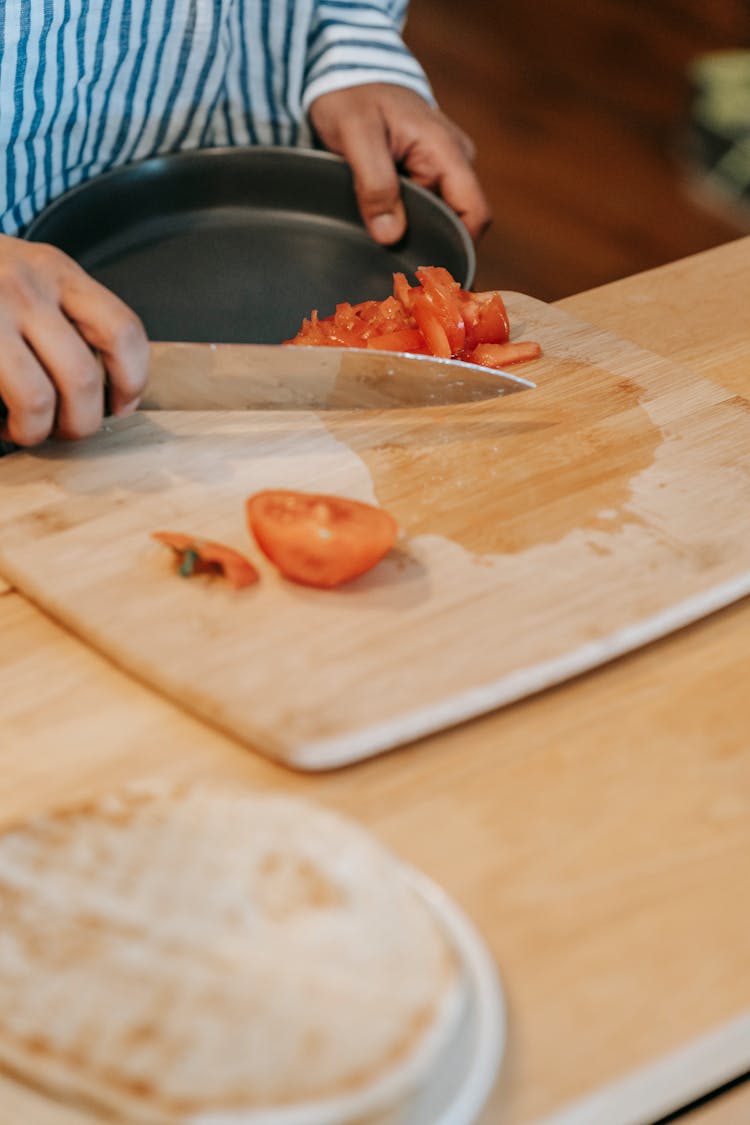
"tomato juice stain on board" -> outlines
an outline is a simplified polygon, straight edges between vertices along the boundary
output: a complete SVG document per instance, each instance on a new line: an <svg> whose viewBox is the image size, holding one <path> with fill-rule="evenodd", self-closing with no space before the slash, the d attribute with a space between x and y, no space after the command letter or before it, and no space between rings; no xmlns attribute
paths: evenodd
<svg viewBox="0 0 750 1125"><path fill-rule="evenodd" d="M642 402L643 392L637 382L590 363L549 357L533 366L537 389L489 402L422 410L388 411L356 417L349 414L320 416L328 429L362 458L371 474L377 501L394 515L406 536L434 534L449 538L476 556L516 554L538 545L556 542L575 529L614 533L627 523L640 522L637 512L628 508L634 479L651 465L663 437Z"/></svg>

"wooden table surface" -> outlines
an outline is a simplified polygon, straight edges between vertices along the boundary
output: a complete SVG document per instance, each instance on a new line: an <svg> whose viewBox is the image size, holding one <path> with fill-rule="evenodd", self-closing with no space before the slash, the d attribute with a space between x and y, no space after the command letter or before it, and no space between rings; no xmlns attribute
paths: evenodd
<svg viewBox="0 0 750 1125"><path fill-rule="evenodd" d="M684 1117L677 1125L746 1125L750 1120L750 1083L746 1083L741 1086L731 1090L714 1099L710 1100Z"/></svg>
<svg viewBox="0 0 750 1125"><path fill-rule="evenodd" d="M495 956L506 990L510 1032L503 1071L481 1125L627 1125L652 1121L750 1068L750 906L747 890L750 826L750 600L745 600L673 636L556 689L378 759L325 776L296 775L243 749L116 670L10 590L0 594L0 824L75 796L100 792L132 779L224 777L246 786L291 790L351 814L444 887L471 915ZM564 301L561 306L750 397L750 238ZM82 1119L0 1081L0 1125L70 1125Z"/></svg>

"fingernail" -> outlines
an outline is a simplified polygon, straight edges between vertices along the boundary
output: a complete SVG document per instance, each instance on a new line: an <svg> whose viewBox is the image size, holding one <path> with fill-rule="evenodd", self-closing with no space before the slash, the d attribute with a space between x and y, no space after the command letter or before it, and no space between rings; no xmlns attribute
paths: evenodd
<svg viewBox="0 0 750 1125"><path fill-rule="evenodd" d="M377 242L386 243L392 243L398 240L403 233L403 226L395 214L391 213L384 213L374 216L370 221L370 231L373 237Z"/></svg>

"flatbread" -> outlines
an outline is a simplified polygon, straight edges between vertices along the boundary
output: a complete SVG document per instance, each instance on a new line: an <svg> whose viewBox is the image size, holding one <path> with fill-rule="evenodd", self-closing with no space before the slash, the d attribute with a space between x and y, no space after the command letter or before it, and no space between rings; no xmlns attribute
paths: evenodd
<svg viewBox="0 0 750 1125"><path fill-rule="evenodd" d="M47 1092L143 1125L170 1125L197 1117L237 1112L249 1123L248 1111L323 1102L357 1113L388 1101L423 1076L424 1066L457 1020L461 988L455 952L423 902L411 888L397 860L360 827L312 804L283 796L197 788L172 792L134 791L38 818L0 836L0 1066Z"/></svg>

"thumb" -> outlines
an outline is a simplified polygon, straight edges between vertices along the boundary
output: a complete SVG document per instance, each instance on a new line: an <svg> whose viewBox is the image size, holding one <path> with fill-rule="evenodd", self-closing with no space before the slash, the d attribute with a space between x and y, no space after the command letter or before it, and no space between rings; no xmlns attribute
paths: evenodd
<svg viewBox="0 0 750 1125"><path fill-rule="evenodd" d="M358 128L344 131L341 138L341 152L351 167L359 210L367 230L376 242L387 245L398 241L406 231L406 214L400 191L399 179L389 147L384 123L378 115L365 122L360 119Z"/></svg>
<svg viewBox="0 0 750 1125"><path fill-rule="evenodd" d="M399 198L390 210L368 210L369 202L360 200L360 210L364 222L372 238L377 242L384 245L390 245L398 241L404 234L406 230L406 216L403 204Z"/></svg>
<svg viewBox="0 0 750 1125"><path fill-rule="evenodd" d="M369 87L363 86L331 92L320 96L311 104L310 115L314 128L327 148L343 156L351 168L359 211L370 235L376 242L387 245L399 240L406 231L406 214L400 195L400 185L389 143L388 126Z"/></svg>

